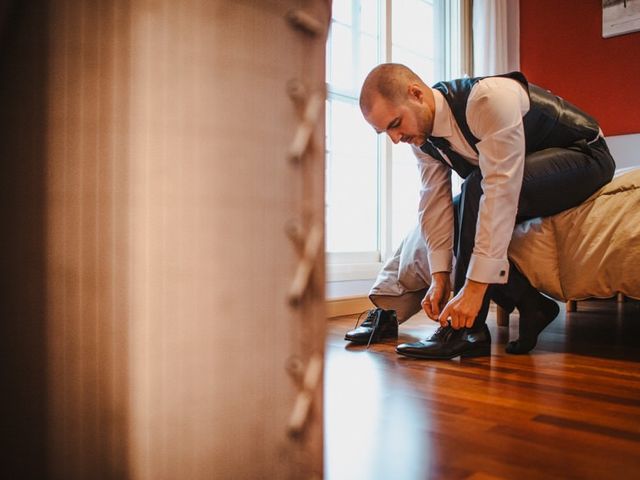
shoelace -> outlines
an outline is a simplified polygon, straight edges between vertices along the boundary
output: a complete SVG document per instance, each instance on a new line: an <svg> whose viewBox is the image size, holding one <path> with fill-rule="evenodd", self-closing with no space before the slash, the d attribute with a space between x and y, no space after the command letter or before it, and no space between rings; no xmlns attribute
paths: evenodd
<svg viewBox="0 0 640 480"><path fill-rule="evenodd" d="M373 327L367 344L366 349L368 349L372 340L373 337L379 325L380 315L375 315L375 319L373 323Z"/></svg>
<svg viewBox="0 0 640 480"><path fill-rule="evenodd" d="M431 338L433 339L440 340L440 339L445 340L453 333L453 329L449 326L444 327L440 326L434 333Z"/></svg>
<svg viewBox="0 0 640 480"><path fill-rule="evenodd" d="M375 309L369 309L371 310L366 310L362 312L361 313L358 317L354 326L355 330L358 326L360 320L365 313L368 315L362 323L363 326L367 321L368 321L373 319L375 315Z"/></svg>
<svg viewBox="0 0 640 480"><path fill-rule="evenodd" d="M367 344L366 349L368 349L375 333L379 325L380 316L375 314L376 310L375 309L371 309L361 313L357 319L355 324L354 329L358 327L358 323L361 317L367 312L367 316L361 325L365 325L368 321L372 320L372 330Z"/></svg>

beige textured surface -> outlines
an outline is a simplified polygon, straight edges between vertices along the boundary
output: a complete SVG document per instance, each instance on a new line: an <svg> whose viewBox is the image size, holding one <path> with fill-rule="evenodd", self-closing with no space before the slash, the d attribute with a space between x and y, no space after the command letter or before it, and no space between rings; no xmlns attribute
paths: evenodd
<svg viewBox="0 0 640 480"><path fill-rule="evenodd" d="M303 478L322 474L321 388L317 389L310 429L300 442L286 436L286 429L298 389L284 367L294 354L305 365L313 353L322 353L324 333L323 254L316 258L313 293L298 310L289 306L287 296L299 260L296 250L284 231L289 221L299 222L307 233L312 223L323 225L324 193L324 128L320 121L314 133L315 148L299 167L288 161L287 153L299 120L286 88L288 79L301 78L312 92L324 88L324 41L290 28L284 17L291 7L304 6L321 18L329 19L323 2L286 1L142 2L133 15L131 109L131 253L132 257L131 392L132 468L136 478Z"/></svg>
<svg viewBox="0 0 640 480"><path fill-rule="evenodd" d="M509 249L509 256L519 268L525 274L532 284L536 286L552 297L559 299L563 299L563 291L560 281L558 255L553 222L538 218L517 226L512 237Z"/></svg>
<svg viewBox="0 0 640 480"><path fill-rule="evenodd" d="M517 228L510 247L510 255L513 260L537 288L559 300L577 300L593 297L608 298L620 293L633 298L640 298L640 168L617 177L580 206L551 217L536 220Z"/></svg>
<svg viewBox="0 0 640 480"><path fill-rule="evenodd" d="M50 1L50 9L38 12L45 16L49 28L47 85L48 109L46 166L47 172L45 209L47 221L46 245L47 265L45 282L47 286L46 322L48 337L48 394L50 475L54 478L124 478L128 471L128 427L130 413L127 385L129 374L129 309L131 305L129 267L130 200L127 193L130 185L128 148L129 76L129 5L125 0L107 3L66 1Z"/></svg>

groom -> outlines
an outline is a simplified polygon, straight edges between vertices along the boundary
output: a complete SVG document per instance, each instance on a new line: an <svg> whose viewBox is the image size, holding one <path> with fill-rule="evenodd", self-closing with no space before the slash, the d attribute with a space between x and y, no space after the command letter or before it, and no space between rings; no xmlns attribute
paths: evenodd
<svg viewBox="0 0 640 480"><path fill-rule="evenodd" d="M396 350L402 355L431 359L489 355L491 339L485 322L490 298L510 313L516 306L520 312L519 338L507 345L506 352L514 354L527 353L535 347L539 333L559 314L558 304L538 292L507 258L507 251L515 223L531 218L552 215L577 205L612 179L615 166L597 122L591 117L563 99L530 83L518 72L490 77L458 79L428 87L411 69L399 64L382 64L373 69L366 78L361 90L360 107L367 122L379 133L386 133L394 143L409 143L417 159L422 183L419 210L420 225L428 250L431 284L421 304L426 314L441 325L432 337L419 342L399 345ZM346 340L359 342L368 335L370 342L397 334L397 323L391 313L377 309L360 327L346 334ZM460 196L455 205L452 198L450 176L453 169L464 179ZM449 299L451 291L450 278L454 253L456 260L453 276L453 298Z"/></svg>

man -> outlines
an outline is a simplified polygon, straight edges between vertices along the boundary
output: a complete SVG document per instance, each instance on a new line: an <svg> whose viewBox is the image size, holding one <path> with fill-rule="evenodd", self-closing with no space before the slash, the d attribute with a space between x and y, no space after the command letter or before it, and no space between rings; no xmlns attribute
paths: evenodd
<svg viewBox="0 0 640 480"><path fill-rule="evenodd" d="M383 64L373 69L366 78L361 91L360 106L365 119L379 133L386 133L394 143L409 143L417 158L422 182L419 215L422 232L427 245L431 282L422 304L426 315L442 324L433 336L420 342L399 345L396 352L407 356L432 359L490 355L490 334L485 324L490 298L510 312L517 306L520 315L519 338L508 343L506 351L513 354L527 353L535 347L539 333L560 313L557 304L537 291L507 258L507 251L515 223L530 218L552 215L577 205L612 179L615 165L596 121L564 100L532 84L519 72L484 78L468 78L439 83L430 89L413 71L400 64ZM379 331L375 339L393 335L398 328L392 313L377 312L363 327L346 335L348 340L358 341L368 332ZM461 193L455 204L451 195L450 170L455 170L464 180ZM452 258L454 251L456 260L453 275L453 298L449 301Z"/></svg>

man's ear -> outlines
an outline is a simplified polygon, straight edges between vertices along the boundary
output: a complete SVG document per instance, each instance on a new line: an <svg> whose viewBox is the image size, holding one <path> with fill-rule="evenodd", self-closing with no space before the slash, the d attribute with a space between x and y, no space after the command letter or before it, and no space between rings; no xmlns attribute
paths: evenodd
<svg viewBox="0 0 640 480"><path fill-rule="evenodd" d="M424 100L424 93L421 87L417 84L413 83L408 86L408 92L409 98L417 101L421 104Z"/></svg>

